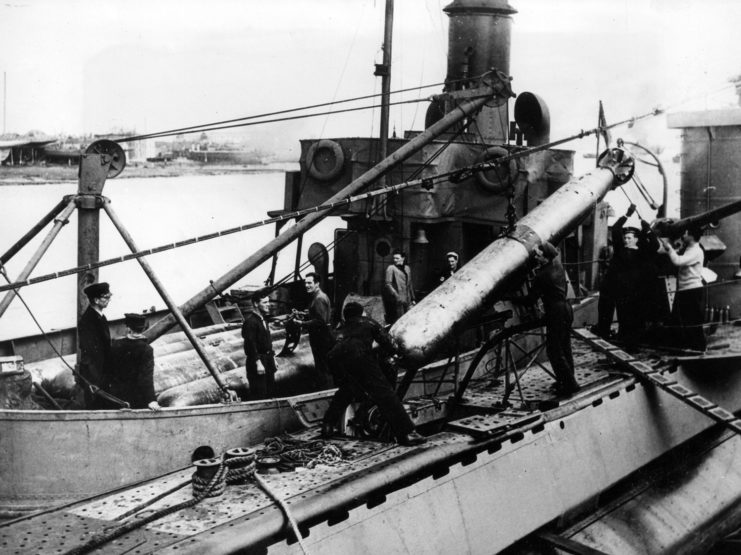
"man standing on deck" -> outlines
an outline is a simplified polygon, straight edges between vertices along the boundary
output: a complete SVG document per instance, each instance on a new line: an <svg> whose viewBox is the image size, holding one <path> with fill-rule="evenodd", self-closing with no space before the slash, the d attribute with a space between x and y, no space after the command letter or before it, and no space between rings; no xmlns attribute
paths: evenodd
<svg viewBox="0 0 741 555"><path fill-rule="evenodd" d="M314 360L315 370L315 386L319 389L327 389L332 387L332 382L327 363L327 354L332 347L334 342L330 328L331 322L331 304L329 298L321 289L321 277L312 271L306 275L305 286L307 293L312 297L309 305L307 319L301 321L302 326L308 331L310 344Z"/></svg>
<svg viewBox="0 0 741 555"><path fill-rule="evenodd" d="M329 365L338 387L323 420L322 435L327 438L332 435L343 412L353 399L367 395L378 407L381 413L390 426L396 440L403 445L417 445L425 442L424 438L414 431L414 426L403 405L381 370L376 356L372 349L373 341L377 342L384 355L390 355L393 351L392 343L388 335L377 322L364 316L364 309L359 303L349 302L343 310L344 322L337 332L337 342L328 355Z"/></svg>
<svg viewBox="0 0 741 555"><path fill-rule="evenodd" d="M110 385L110 377L108 367L110 362L111 346L111 338L107 320L102 311L107 307L112 296L108 283L103 282L90 285L83 290L89 301L89 305L79 320L77 328L79 360L78 371L84 380L76 378L78 387L82 389L84 396L84 405L86 409L93 410L106 408L105 402L99 397L95 395L89 386L96 386L104 390L108 390Z"/></svg>
<svg viewBox="0 0 741 555"><path fill-rule="evenodd" d="M704 263L704 253L699 243L703 231L698 228L692 228L684 232L682 240L684 246L682 254L676 252L670 241L662 239L662 249L668 256L673 265L678 268L677 281L677 289L672 309L672 318L676 325L680 326L676 339L681 348L687 348L699 351L705 351L707 347L703 324L704 317L703 310L703 285L702 270Z"/></svg>
<svg viewBox="0 0 741 555"><path fill-rule="evenodd" d="M566 274L560 261L557 257L558 252L552 244L546 241L543 245L535 248L533 252L533 258L538 265L531 283L532 294L539 296L543 301L546 325L546 352L557 380L552 389L560 395L570 395L577 392L580 388L574 376L574 366L570 336L573 319L573 310L566 297L567 289Z"/></svg>
<svg viewBox="0 0 741 555"><path fill-rule="evenodd" d="M408 311L409 307L415 303L415 298L412 281L411 268L405 263L406 255L402 251L396 250L393 254L393 263L387 267L385 274L385 281L382 296L385 312L385 319L387 324L392 324Z"/></svg>
<svg viewBox="0 0 741 555"><path fill-rule="evenodd" d="M160 410L155 393L153 378L154 368L154 361L153 350L143 333L148 328L145 315L128 313L124 315L127 332L125 337L114 340L111 347L112 391L113 395L129 403L132 409L148 408L154 411Z"/></svg>
<svg viewBox="0 0 741 555"><path fill-rule="evenodd" d="M643 334L645 328L647 304L650 297L647 293L653 282L650 270L652 258L658 247L649 226L642 222L643 232L633 227L623 227L626 221L635 211L635 205L631 204L626 214L617 220L612 228L614 252L610 268L612 275L612 294L617 312L618 326L618 339L633 345ZM609 320L613 319L610 313Z"/></svg>
<svg viewBox="0 0 741 555"><path fill-rule="evenodd" d="M269 305L270 301L267 291L263 289L254 293L251 299L252 308L245 315L242 331L242 336L244 340L244 349L246 356L246 370L250 393L255 399L271 398L275 396L275 379L276 367L270 332L265 317L269 315Z"/></svg>
<svg viewBox="0 0 741 555"><path fill-rule="evenodd" d="M454 275L454 273L458 270L459 260L459 255L455 252L451 251L446 254L446 258L448 266L441 274L439 278L439 283L442 283Z"/></svg>

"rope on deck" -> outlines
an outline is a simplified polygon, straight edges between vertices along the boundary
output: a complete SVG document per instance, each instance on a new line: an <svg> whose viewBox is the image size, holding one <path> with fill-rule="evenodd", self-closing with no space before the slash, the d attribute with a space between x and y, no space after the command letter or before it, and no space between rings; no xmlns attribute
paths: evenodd
<svg viewBox="0 0 741 555"><path fill-rule="evenodd" d="M271 489L269 485L256 471L261 458L274 458L280 461L279 466L288 470L292 470L299 466L312 468L319 464L336 465L345 463L341 449L332 443L320 440L310 441L298 440L286 434L282 436L265 439L265 448L247 455L228 458L222 457L214 474L210 479L205 479L194 473L191 478L193 498L169 507L156 511L151 514L114 527L108 527L99 534L93 536L85 543L65 553L65 555L83 555L101 547L109 542L149 523L174 513L194 506L209 497L218 497L224 493L227 485L240 484L252 480L281 508L302 551L305 555L309 553L305 545L297 522L286 503Z"/></svg>

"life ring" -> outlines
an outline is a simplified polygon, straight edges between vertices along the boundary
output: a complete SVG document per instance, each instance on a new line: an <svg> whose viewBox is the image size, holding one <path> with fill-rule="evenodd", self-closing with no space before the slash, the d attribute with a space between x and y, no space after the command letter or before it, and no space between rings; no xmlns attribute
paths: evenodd
<svg viewBox="0 0 741 555"><path fill-rule="evenodd" d="M484 171L477 172L476 177L479 184L485 191L496 194L500 194L513 185L517 175L517 164L515 160L510 160L506 165L502 165L495 168ZM476 164L497 159L510 154L504 147L494 146L488 148L480 153L475 160Z"/></svg>
<svg viewBox="0 0 741 555"><path fill-rule="evenodd" d="M343 169L345 158L342 148L337 142L327 139L323 139L314 143L309 147L306 157L307 170L310 176L321 181L328 181L337 177Z"/></svg>

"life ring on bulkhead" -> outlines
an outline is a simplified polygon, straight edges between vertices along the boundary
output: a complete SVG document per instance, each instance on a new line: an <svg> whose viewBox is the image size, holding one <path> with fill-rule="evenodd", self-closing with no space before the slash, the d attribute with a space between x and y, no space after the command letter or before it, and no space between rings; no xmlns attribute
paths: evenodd
<svg viewBox="0 0 741 555"><path fill-rule="evenodd" d="M496 168L475 173L478 184L486 191L495 194L499 194L504 192L513 185L517 175L517 164L516 160L511 160L505 165L501 165ZM475 160L476 164L497 159L510 154L505 148L498 146L493 146L479 153Z"/></svg>
<svg viewBox="0 0 741 555"><path fill-rule="evenodd" d="M345 158L342 148L337 142L327 139L323 139L314 143L309 147L306 157L307 170L310 176L321 181L328 181L337 177L343 169Z"/></svg>

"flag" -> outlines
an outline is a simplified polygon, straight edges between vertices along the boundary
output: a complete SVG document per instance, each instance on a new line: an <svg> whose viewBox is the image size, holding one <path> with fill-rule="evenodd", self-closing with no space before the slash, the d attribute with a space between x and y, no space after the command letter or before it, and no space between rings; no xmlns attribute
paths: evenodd
<svg viewBox="0 0 741 555"><path fill-rule="evenodd" d="M603 139L606 147L610 146L611 139L610 134L607 128L607 124L603 106L602 102L600 99L599 104L598 126L601 130L599 132Z"/></svg>

